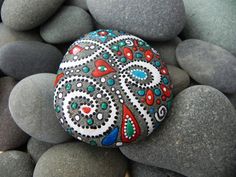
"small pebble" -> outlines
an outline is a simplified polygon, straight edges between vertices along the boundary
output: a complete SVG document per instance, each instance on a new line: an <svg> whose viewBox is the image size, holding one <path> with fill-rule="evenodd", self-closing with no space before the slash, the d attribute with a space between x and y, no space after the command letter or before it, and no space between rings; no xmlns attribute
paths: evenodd
<svg viewBox="0 0 236 177"><path fill-rule="evenodd" d="M51 74L41 73L43 74L38 74L30 76L20 81L13 89L10 95L9 100L9 108L12 116L15 121L20 128L33 137L39 140L51 143L59 143L67 141L71 139L63 129L60 125L58 121L54 112L53 105L53 93L54 89L53 84L56 76L55 74Z"/></svg>
<svg viewBox="0 0 236 177"><path fill-rule="evenodd" d="M236 84L235 80L236 76L236 58L230 53L224 49L215 45L200 40L194 39L189 39L179 44L176 50L176 54L178 62L183 69L195 80L199 83L204 85L208 85L213 87L225 93L236 93Z"/></svg>

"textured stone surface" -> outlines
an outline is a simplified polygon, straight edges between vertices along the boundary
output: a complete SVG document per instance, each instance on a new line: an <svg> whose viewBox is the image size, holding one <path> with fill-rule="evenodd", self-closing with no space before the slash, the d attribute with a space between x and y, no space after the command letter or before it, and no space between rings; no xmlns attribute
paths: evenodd
<svg viewBox="0 0 236 177"><path fill-rule="evenodd" d="M33 177L60 177L64 176L69 177L94 177L92 176L101 177L124 177L126 170L127 163L126 160L118 150L102 148L98 148L87 145L83 143L69 143L65 144L57 145L51 148L45 153L41 157L36 165Z"/></svg>
<svg viewBox="0 0 236 177"><path fill-rule="evenodd" d="M55 144L53 144L49 143L40 141L34 138L30 138L30 139L27 144L27 150L28 152L31 156L34 161L37 162L38 160L44 152L45 152Z"/></svg>
<svg viewBox="0 0 236 177"><path fill-rule="evenodd" d="M204 85L209 85L216 88L221 91L227 93L236 93L236 84L235 80L236 76L236 58L230 53L222 48L212 44L199 40L193 39L189 39L179 44L176 50L176 54L178 62L183 69L188 72L191 77L198 82Z"/></svg>
<svg viewBox="0 0 236 177"><path fill-rule="evenodd" d="M129 32L140 37L151 40L156 40L160 41L169 40L174 38L180 33L184 26L185 20L185 14L184 5L182 0L144 0L131 0L127 1L121 0L87 0L88 7L91 13L98 22L99 23L107 28L120 30Z"/></svg>
<svg viewBox="0 0 236 177"><path fill-rule="evenodd" d="M88 10L87 4L86 0L67 0L66 3L68 5L77 6L84 9L84 10Z"/></svg>
<svg viewBox="0 0 236 177"><path fill-rule="evenodd" d="M186 14L187 18L185 27L183 32L183 36L188 39L189 38L199 39L213 43L224 48L232 53L236 56L236 42L235 38L236 24L236 15L235 11L236 7L236 1L232 0L224 0L226 1L218 0L184 0L185 10L186 8Z"/></svg>
<svg viewBox="0 0 236 177"><path fill-rule="evenodd" d="M0 23L0 47L1 47L6 44L11 42L18 41L42 41L42 39L37 31L18 32L10 29L11 28L6 27L3 23Z"/></svg>
<svg viewBox="0 0 236 177"><path fill-rule="evenodd" d="M55 110L62 126L73 136L78 139L91 144L97 144L98 146L115 147L138 141L143 139L150 134L165 118L171 106L172 96L172 86L166 65L160 59L160 55L144 41L134 36L111 30L99 30L90 33L74 43L68 50L60 66L56 82L56 87L54 100Z"/></svg>
<svg viewBox="0 0 236 177"><path fill-rule="evenodd" d="M181 42L181 39L178 37L177 37L174 39L169 41L163 42L152 42L150 45L159 52L161 56L163 61L167 64L178 66L177 60L176 57L176 49L177 45Z"/></svg>
<svg viewBox="0 0 236 177"><path fill-rule="evenodd" d="M52 16L61 5L64 1L65 0L50 0L50 4L48 0L16 0L18 1L12 0L5 0L2 6L1 13L3 23L7 26L18 31L29 30L34 28L40 25L45 22L48 18Z"/></svg>
<svg viewBox="0 0 236 177"><path fill-rule="evenodd" d="M194 86L186 89L177 95L174 100L172 110L170 115L166 120L158 132L153 133L146 141L133 145L120 148L123 153L132 160L162 168L169 169L177 172L186 176L197 177L220 177L225 176L230 177L234 177L236 173L235 165L236 145L235 132L236 134L236 113L234 107L227 98L220 91L208 86Z"/></svg>
<svg viewBox="0 0 236 177"><path fill-rule="evenodd" d="M131 169L131 171L132 177L184 177L184 176L168 170L164 169L156 168L158 167L149 166L134 162L132 162Z"/></svg>
<svg viewBox="0 0 236 177"><path fill-rule="evenodd" d="M55 74L48 74L44 73L42 74L38 74L30 76L20 81L13 89L10 95L9 100L9 107L11 114L17 125L27 133L33 137L39 140L52 143L58 143L63 142L69 139L69 137L66 133L61 127L56 118L53 107L53 90L54 92L53 82L55 78Z"/></svg>
<svg viewBox="0 0 236 177"><path fill-rule="evenodd" d="M62 43L76 40L86 33L87 33L93 30L93 25L91 16L84 10L81 8L74 6L63 6L57 13L57 14L41 27L40 32L41 35L43 39L49 43Z"/></svg>
<svg viewBox="0 0 236 177"><path fill-rule="evenodd" d="M188 74L183 70L177 67L171 65L167 65L168 71L169 69L170 76L173 86L173 94L176 95L181 91L188 87L190 84L190 78Z"/></svg>
<svg viewBox="0 0 236 177"><path fill-rule="evenodd" d="M34 168L34 164L29 154L19 151L6 151L8 152L0 153L0 168L1 176L4 177L32 177Z"/></svg>
<svg viewBox="0 0 236 177"><path fill-rule="evenodd" d="M11 76L16 79L20 80L26 77L34 74L47 72L52 73L56 73L56 72L63 57L61 53L58 49L51 45L40 42L32 41L18 41L7 44L0 48L0 69L7 75Z"/></svg>
<svg viewBox="0 0 236 177"><path fill-rule="evenodd" d="M7 77L2 77L4 78L0 78L0 126L0 150L3 151L10 149L12 149L17 148L25 143L28 139L28 135L21 130L16 124L12 118L10 112L8 108L8 99L11 91L16 83L13 78Z"/></svg>

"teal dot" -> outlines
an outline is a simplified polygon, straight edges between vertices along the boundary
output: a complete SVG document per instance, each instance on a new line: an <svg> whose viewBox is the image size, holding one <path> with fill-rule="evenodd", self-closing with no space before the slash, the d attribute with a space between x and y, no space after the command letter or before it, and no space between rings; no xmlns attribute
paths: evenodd
<svg viewBox="0 0 236 177"><path fill-rule="evenodd" d="M161 66L161 63L158 61L156 61L155 64L158 68L159 67Z"/></svg>
<svg viewBox="0 0 236 177"><path fill-rule="evenodd" d="M95 87L91 85L90 84L87 88L87 90L90 94L91 93L95 91Z"/></svg>
<svg viewBox="0 0 236 177"><path fill-rule="evenodd" d="M139 53L137 53L135 54L136 58L142 58L143 56L143 54Z"/></svg>
<svg viewBox="0 0 236 177"><path fill-rule="evenodd" d="M123 41L121 41L120 43L119 41L119 46L122 47L126 45L127 44Z"/></svg>
<svg viewBox="0 0 236 177"><path fill-rule="evenodd" d="M104 102L101 104L101 108L104 110L106 110L108 106L108 104Z"/></svg>
<svg viewBox="0 0 236 177"><path fill-rule="evenodd" d="M66 84L65 88L66 88L67 91L70 91L72 87L72 85L70 84Z"/></svg>
<svg viewBox="0 0 236 177"><path fill-rule="evenodd" d="M108 53L104 53L103 56L104 59L109 59L110 55Z"/></svg>
<svg viewBox="0 0 236 177"><path fill-rule="evenodd" d="M154 92L156 96L160 96L161 94L160 88L159 90L158 88L154 90Z"/></svg>
<svg viewBox="0 0 236 177"><path fill-rule="evenodd" d="M165 77L162 78L163 83L167 85L169 82L169 80Z"/></svg>
<svg viewBox="0 0 236 177"><path fill-rule="evenodd" d="M138 42L140 46L143 46L144 44L144 42L140 41Z"/></svg>
<svg viewBox="0 0 236 177"><path fill-rule="evenodd" d="M71 108L74 110L78 108L78 104L74 102L71 104Z"/></svg>
<svg viewBox="0 0 236 177"><path fill-rule="evenodd" d="M66 132L67 131L71 136L73 132L72 133L72 128L67 128Z"/></svg>
<svg viewBox="0 0 236 177"><path fill-rule="evenodd" d="M84 73L88 73L90 71L89 67L85 66L86 67L82 67L84 68L82 69Z"/></svg>
<svg viewBox="0 0 236 177"><path fill-rule="evenodd" d="M107 82L108 86L113 86L115 83L116 82L112 79L108 79Z"/></svg>
<svg viewBox="0 0 236 177"><path fill-rule="evenodd" d="M91 140L90 143L90 145L95 146L98 144L93 140Z"/></svg>
<svg viewBox="0 0 236 177"><path fill-rule="evenodd" d="M119 60L123 63L124 63L128 60L124 57L123 57Z"/></svg>
<svg viewBox="0 0 236 177"><path fill-rule="evenodd" d="M58 114L60 111L60 107L58 106L56 106L55 110Z"/></svg>
<svg viewBox="0 0 236 177"><path fill-rule="evenodd" d="M89 125L92 125L94 123L93 119L89 118L87 121L88 126Z"/></svg>
<svg viewBox="0 0 236 177"><path fill-rule="evenodd" d="M152 106L152 109L151 107L149 111L151 114L155 112L155 110Z"/></svg>
<svg viewBox="0 0 236 177"><path fill-rule="evenodd" d="M144 90L140 90L137 92L139 96L144 96L145 95L145 91Z"/></svg>
<svg viewBox="0 0 236 177"><path fill-rule="evenodd" d="M112 50L114 50L118 52L119 50L119 46L115 45L113 45L112 48Z"/></svg>

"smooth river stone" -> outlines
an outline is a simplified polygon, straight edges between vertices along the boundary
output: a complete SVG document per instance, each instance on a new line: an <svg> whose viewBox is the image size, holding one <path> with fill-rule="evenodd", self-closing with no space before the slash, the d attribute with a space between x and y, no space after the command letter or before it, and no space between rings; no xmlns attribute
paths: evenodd
<svg viewBox="0 0 236 177"><path fill-rule="evenodd" d="M35 163L36 162L37 162L43 153L45 152L55 144L53 144L49 143L40 141L36 139L31 137L27 144L27 151L31 156Z"/></svg>
<svg viewBox="0 0 236 177"><path fill-rule="evenodd" d="M4 0L1 11L2 20L5 25L17 31L21 31L28 30L32 29L42 24L43 23L54 14L64 1L65 0L50 0L50 4L48 0L16 0L18 1L12 0Z"/></svg>
<svg viewBox="0 0 236 177"><path fill-rule="evenodd" d="M24 144L28 140L29 136L18 127L11 116L10 112L8 108L8 99L11 92L16 83L16 82L13 78L7 77L3 77L1 78L0 79L0 126L0 151L4 151L17 148Z"/></svg>
<svg viewBox="0 0 236 177"><path fill-rule="evenodd" d="M73 41L79 38L83 35L93 30L93 26L92 19L88 12L87 12L81 8L74 6L63 6L57 13L57 14L48 21L41 27L40 32L41 35L44 40L49 43L55 43L53 44L62 43Z"/></svg>
<svg viewBox="0 0 236 177"><path fill-rule="evenodd" d="M176 50L176 54L178 62L183 69L195 80L199 83L204 85L208 85L213 87L223 92L228 93L236 93L236 84L235 80L236 76L236 58L230 53L224 49L218 46L200 40L194 39L189 39L179 44Z"/></svg>
<svg viewBox="0 0 236 177"><path fill-rule="evenodd" d="M173 86L173 94L176 95L181 91L188 87L190 84L190 78L187 72L177 67L171 65L167 65L167 67L169 71L170 76Z"/></svg>
<svg viewBox="0 0 236 177"><path fill-rule="evenodd" d="M223 93L211 87L199 85L201 86L196 86L190 87L181 92L174 98L173 105L170 116L166 120L162 127L145 141L138 144L120 148L123 154L135 161L149 165L171 170L190 177L235 177L236 171L235 164L236 148L236 141L235 137L236 131L236 113L234 107Z"/></svg>
<svg viewBox="0 0 236 177"><path fill-rule="evenodd" d="M167 64L178 66L178 65L176 57L176 49L178 45L181 41L182 40L178 37L175 38L169 41L163 42L152 42L150 45L159 52L161 56L163 61Z"/></svg>
<svg viewBox="0 0 236 177"><path fill-rule="evenodd" d="M158 128L160 123L163 121L171 107L172 97L172 86L167 67L161 60L159 54L144 41L137 37L121 32L110 30L99 30L90 33L85 36L71 45L60 66L55 84L54 107L58 118L64 129L77 139L93 145L108 147L115 147L127 144L141 140L151 134L154 129Z"/></svg>
<svg viewBox="0 0 236 177"><path fill-rule="evenodd" d="M183 31L183 37L188 38L186 39L192 38L210 42L222 47L229 51L236 56L236 42L235 38L236 24L236 15L235 11L236 7L236 0L223 0L225 1L219 0L184 0L184 3L186 11L186 18L187 18L185 27Z"/></svg>
<svg viewBox="0 0 236 177"><path fill-rule="evenodd" d="M0 68L5 74L10 76L18 80L20 80L28 76L39 73L56 73L63 56L62 55L60 51L55 47L51 45L40 42L34 41L18 41L7 44L0 48Z"/></svg>
<svg viewBox="0 0 236 177"><path fill-rule="evenodd" d="M9 100L9 108L12 116L15 121L20 128L33 137L39 140L51 143L59 143L64 142L70 139L70 138L62 128L58 122L54 112L53 105L53 90L54 92L53 82L56 76L55 74L51 74L41 73L43 74L38 74L30 76L20 81L13 89L10 95Z"/></svg>
<svg viewBox="0 0 236 177"><path fill-rule="evenodd" d="M134 162L132 162L131 165L131 171L132 177L186 177L184 176L176 173L165 169L161 169L156 167L150 166L149 166L142 164Z"/></svg>
<svg viewBox="0 0 236 177"><path fill-rule="evenodd" d="M63 176L70 177L124 177L126 170L127 166L127 162L123 155L121 154L119 150L115 149L106 149L98 148L87 145L83 143L68 143L64 144L56 145L43 154L36 165L33 177L65 177Z"/></svg>
<svg viewBox="0 0 236 177"><path fill-rule="evenodd" d="M85 9L83 10L88 10L87 1L88 0L67 0L66 3L66 5L76 6Z"/></svg>
<svg viewBox="0 0 236 177"><path fill-rule="evenodd" d="M185 22L185 12L184 5L182 0L144 0L131 0L127 1L121 0L87 0L89 10L94 17L99 23L107 28L116 29L129 32L133 34L141 37L148 40L159 41L164 41L172 39L176 37L182 30L184 26Z"/></svg>
<svg viewBox="0 0 236 177"><path fill-rule="evenodd" d="M34 163L29 154L19 151L7 151L3 153L0 153L0 173L2 177L32 177L34 169Z"/></svg>
<svg viewBox="0 0 236 177"><path fill-rule="evenodd" d="M38 32L36 31L19 32L18 32L11 29L7 27L2 23L0 23L0 47L1 47L8 43L16 41L42 41L42 39Z"/></svg>

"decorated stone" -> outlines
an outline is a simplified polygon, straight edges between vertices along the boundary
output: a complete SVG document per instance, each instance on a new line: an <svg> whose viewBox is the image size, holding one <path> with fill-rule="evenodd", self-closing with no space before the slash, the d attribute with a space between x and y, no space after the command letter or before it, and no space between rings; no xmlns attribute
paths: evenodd
<svg viewBox="0 0 236 177"><path fill-rule="evenodd" d="M141 140L152 133L154 129L158 128L170 109L172 98L172 87L167 67L160 59L159 53L148 45L146 42L139 38L126 33L112 30L97 30L86 35L71 45L60 66L55 83L54 105L57 117L65 130L77 139L93 145L108 147L116 147Z"/></svg>

